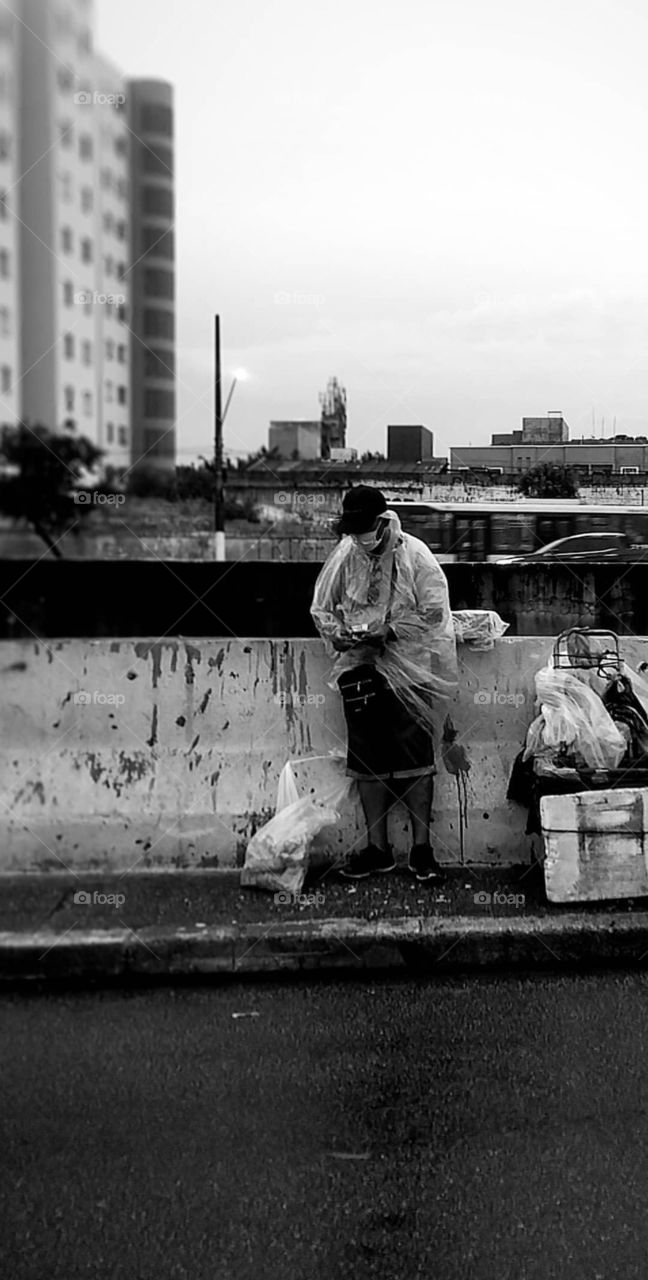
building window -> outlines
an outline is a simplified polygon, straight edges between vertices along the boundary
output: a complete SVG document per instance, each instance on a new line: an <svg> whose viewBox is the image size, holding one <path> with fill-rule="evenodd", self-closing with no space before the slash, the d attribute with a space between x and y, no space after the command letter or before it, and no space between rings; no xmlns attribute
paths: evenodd
<svg viewBox="0 0 648 1280"><path fill-rule="evenodd" d="M5 306L0 308L0 331L3 336L10 336L11 332L11 317L9 308Z"/></svg>
<svg viewBox="0 0 648 1280"><path fill-rule="evenodd" d="M159 337L173 340L175 335L174 315L172 311L155 308L144 308L143 319L144 335L154 337Z"/></svg>
<svg viewBox="0 0 648 1280"><path fill-rule="evenodd" d="M88 187L83 187L81 191L81 205L82 211L87 213L92 211L94 202L94 196L92 188Z"/></svg>
<svg viewBox="0 0 648 1280"><path fill-rule="evenodd" d="M110 338L106 340L105 346L106 356L107 360L112 360L114 358L115 350L115 343L113 339Z"/></svg>
<svg viewBox="0 0 648 1280"><path fill-rule="evenodd" d="M165 351L157 351L150 349L145 349L145 376L166 379L173 379L174 375L174 353Z"/></svg>
<svg viewBox="0 0 648 1280"><path fill-rule="evenodd" d="M0 193L0 220L3 221L7 220L9 212L8 201L8 195L7 191L3 190Z"/></svg>
<svg viewBox="0 0 648 1280"><path fill-rule="evenodd" d="M118 434L119 444L123 446L127 445L128 441L128 432L126 426L121 425L118 430Z"/></svg>
<svg viewBox="0 0 648 1280"><path fill-rule="evenodd" d="M71 91L74 83L74 78L72 72L66 67L60 67L57 71L57 80L59 88L62 92L67 93Z"/></svg>
<svg viewBox="0 0 648 1280"><path fill-rule="evenodd" d="M171 230L161 231L159 227L146 225L142 228L141 237L141 246L143 253L154 257L158 257L172 260L174 256L174 236Z"/></svg>
<svg viewBox="0 0 648 1280"><path fill-rule="evenodd" d="M120 405L125 405L127 401L127 396L126 387L120 384L117 389L117 400Z"/></svg>
<svg viewBox="0 0 648 1280"><path fill-rule="evenodd" d="M111 380L106 380L105 385L105 398L107 403L113 403L113 384Z"/></svg>
<svg viewBox="0 0 648 1280"><path fill-rule="evenodd" d="M79 139L79 154L82 160L91 160L93 153L93 141L91 136L86 134L81 136Z"/></svg>
<svg viewBox="0 0 648 1280"><path fill-rule="evenodd" d="M167 300L172 301L174 296L174 277L173 273L161 268L149 268L144 271L144 291L147 296L161 298Z"/></svg>
<svg viewBox="0 0 648 1280"><path fill-rule="evenodd" d="M81 260L86 263L92 262L93 256L93 247L92 240L86 236L81 242Z"/></svg>
<svg viewBox="0 0 648 1280"><path fill-rule="evenodd" d="M119 304L117 308L117 317L120 323L126 323L127 314L126 310L126 306L123 304Z"/></svg>
<svg viewBox="0 0 648 1280"><path fill-rule="evenodd" d="M92 392L85 391L82 396L83 411L85 416L90 416L92 413Z"/></svg>
<svg viewBox="0 0 648 1280"><path fill-rule="evenodd" d="M114 425L112 422L108 422L106 428L106 433L107 443L113 443L114 439Z"/></svg>
<svg viewBox="0 0 648 1280"><path fill-rule="evenodd" d="M71 228L67 227L63 227L61 231L61 238L62 250L65 252L72 252L73 246L73 237Z"/></svg>
<svg viewBox="0 0 648 1280"><path fill-rule="evenodd" d="M8 279L10 274L9 253L7 249L0 249L0 278L4 279Z"/></svg>
<svg viewBox="0 0 648 1280"><path fill-rule="evenodd" d="M74 335L70 333L66 333L64 336L64 355L66 359L70 359L74 358Z"/></svg>
<svg viewBox="0 0 648 1280"><path fill-rule="evenodd" d="M11 137L9 133L3 130L4 131L0 131L0 160L9 160L11 153Z"/></svg>
<svg viewBox="0 0 648 1280"><path fill-rule="evenodd" d="M73 143L73 124L69 121L59 122L59 139L62 147L67 148L71 147Z"/></svg>
<svg viewBox="0 0 648 1280"><path fill-rule="evenodd" d="M115 230L118 239L122 240L126 240L126 224L125 220L121 219L116 222Z"/></svg>
<svg viewBox="0 0 648 1280"><path fill-rule="evenodd" d="M126 344L119 344L117 351L117 358L120 363L126 363Z"/></svg>
<svg viewBox="0 0 648 1280"><path fill-rule="evenodd" d="M68 385L64 389L64 399L66 412L74 412L75 393L74 388Z"/></svg>
<svg viewBox="0 0 648 1280"><path fill-rule="evenodd" d="M171 136L172 132L172 112L170 107L156 104L143 104L140 111L140 131L149 132Z"/></svg>
<svg viewBox="0 0 648 1280"><path fill-rule="evenodd" d="M173 153L169 147L161 146L154 148L142 143L141 148L141 166L144 173L160 176L172 176L173 170Z"/></svg>
<svg viewBox="0 0 648 1280"><path fill-rule="evenodd" d="M144 186L142 190L142 209L144 213L169 218L173 217L173 193L168 187Z"/></svg>
<svg viewBox="0 0 648 1280"><path fill-rule="evenodd" d="M84 340L82 343L82 362L86 365L92 365L92 343L88 340Z"/></svg>
<svg viewBox="0 0 648 1280"><path fill-rule="evenodd" d="M11 392L12 386L11 368L7 365L2 365L0 371L0 389L3 394L7 394Z"/></svg>
<svg viewBox="0 0 648 1280"><path fill-rule="evenodd" d="M116 267L116 272L117 278L121 281L125 280L126 274L126 267L125 263L121 262L117 262Z"/></svg>
<svg viewBox="0 0 648 1280"><path fill-rule="evenodd" d="M144 414L145 418L168 419L173 419L175 408L175 397L173 391L154 388L148 388L145 394Z"/></svg>
<svg viewBox="0 0 648 1280"><path fill-rule="evenodd" d="M65 306L71 306L74 302L74 287L72 281L63 281L63 301Z"/></svg>
<svg viewBox="0 0 648 1280"><path fill-rule="evenodd" d="M73 197L72 184L72 174L68 172L63 172L59 174L59 179L61 190L61 200L65 203L70 203Z"/></svg>

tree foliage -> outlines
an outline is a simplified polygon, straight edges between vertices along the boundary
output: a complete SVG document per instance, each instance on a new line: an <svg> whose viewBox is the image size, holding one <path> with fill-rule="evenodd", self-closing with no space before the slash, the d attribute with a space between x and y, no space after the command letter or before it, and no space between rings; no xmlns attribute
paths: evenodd
<svg viewBox="0 0 648 1280"><path fill-rule="evenodd" d="M24 520L30 524L56 558L63 558L58 542L66 533L77 529L80 522L92 508L88 490L83 490L83 482L89 473L95 473L103 452L85 437L76 437L68 433L56 433L41 424L31 426L26 421L13 426L4 426L0 431L0 513L17 521ZM102 492L109 492L111 487L103 485ZM80 494L85 495L85 500L78 501ZM99 489L95 482L90 488Z"/></svg>
<svg viewBox="0 0 648 1280"><path fill-rule="evenodd" d="M518 483L518 490L527 497L540 498L574 498L578 496L578 483L576 477L570 468L550 463L540 463L522 475Z"/></svg>

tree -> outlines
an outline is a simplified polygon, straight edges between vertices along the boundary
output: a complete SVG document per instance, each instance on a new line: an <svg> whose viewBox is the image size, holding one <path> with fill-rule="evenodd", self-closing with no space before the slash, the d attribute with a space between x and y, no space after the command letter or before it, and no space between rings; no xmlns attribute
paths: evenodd
<svg viewBox="0 0 648 1280"><path fill-rule="evenodd" d="M92 508L90 492L101 487L93 480L84 491L83 485L89 474L95 474L103 452L86 438L56 433L41 424L30 426L26 421L13 426L4 426L0 431L0 513L17 521L27 520L55 557L63 558L58 542L67 533L75 529ZM111 491L111 486L102 485L103 493Z"/></svg>
<svg viewBox="0 0 648 1280"><path fill-rule="evenodd" d="M549 463L541 463L528 470L520 479L517 486L519 491L527 497L536 498L574 498L578 496L578 483L575 475L571 468Z"/></svg>

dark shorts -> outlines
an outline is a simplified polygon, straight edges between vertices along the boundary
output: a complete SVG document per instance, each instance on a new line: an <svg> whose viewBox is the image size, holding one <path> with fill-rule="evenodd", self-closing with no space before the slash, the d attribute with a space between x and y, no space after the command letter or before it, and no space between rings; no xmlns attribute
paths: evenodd
<svg viewBox="0 0 648 1280"><path fill-rule="evenodd" d="M434 753L432 735L411 714L390 688L383 676L371 665L363 665L343 674L337 682L342 694L348 734L347 775L362 780L378 780L413 777L434 773Z"/></svg>

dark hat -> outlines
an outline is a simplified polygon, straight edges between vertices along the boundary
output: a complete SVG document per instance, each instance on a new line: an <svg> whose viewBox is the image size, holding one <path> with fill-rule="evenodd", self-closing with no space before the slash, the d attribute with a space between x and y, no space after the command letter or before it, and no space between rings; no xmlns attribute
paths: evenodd
<svg viewBox="0 0 648 1280"><path fill-rule="evenodd" d="M344 496L342 514L339 526L340 533L349 534L358 534L366 532L372 529L378 517L387 510L387 504L383 493L376 488L362 485L358 485L350 489Z"/></svg>

